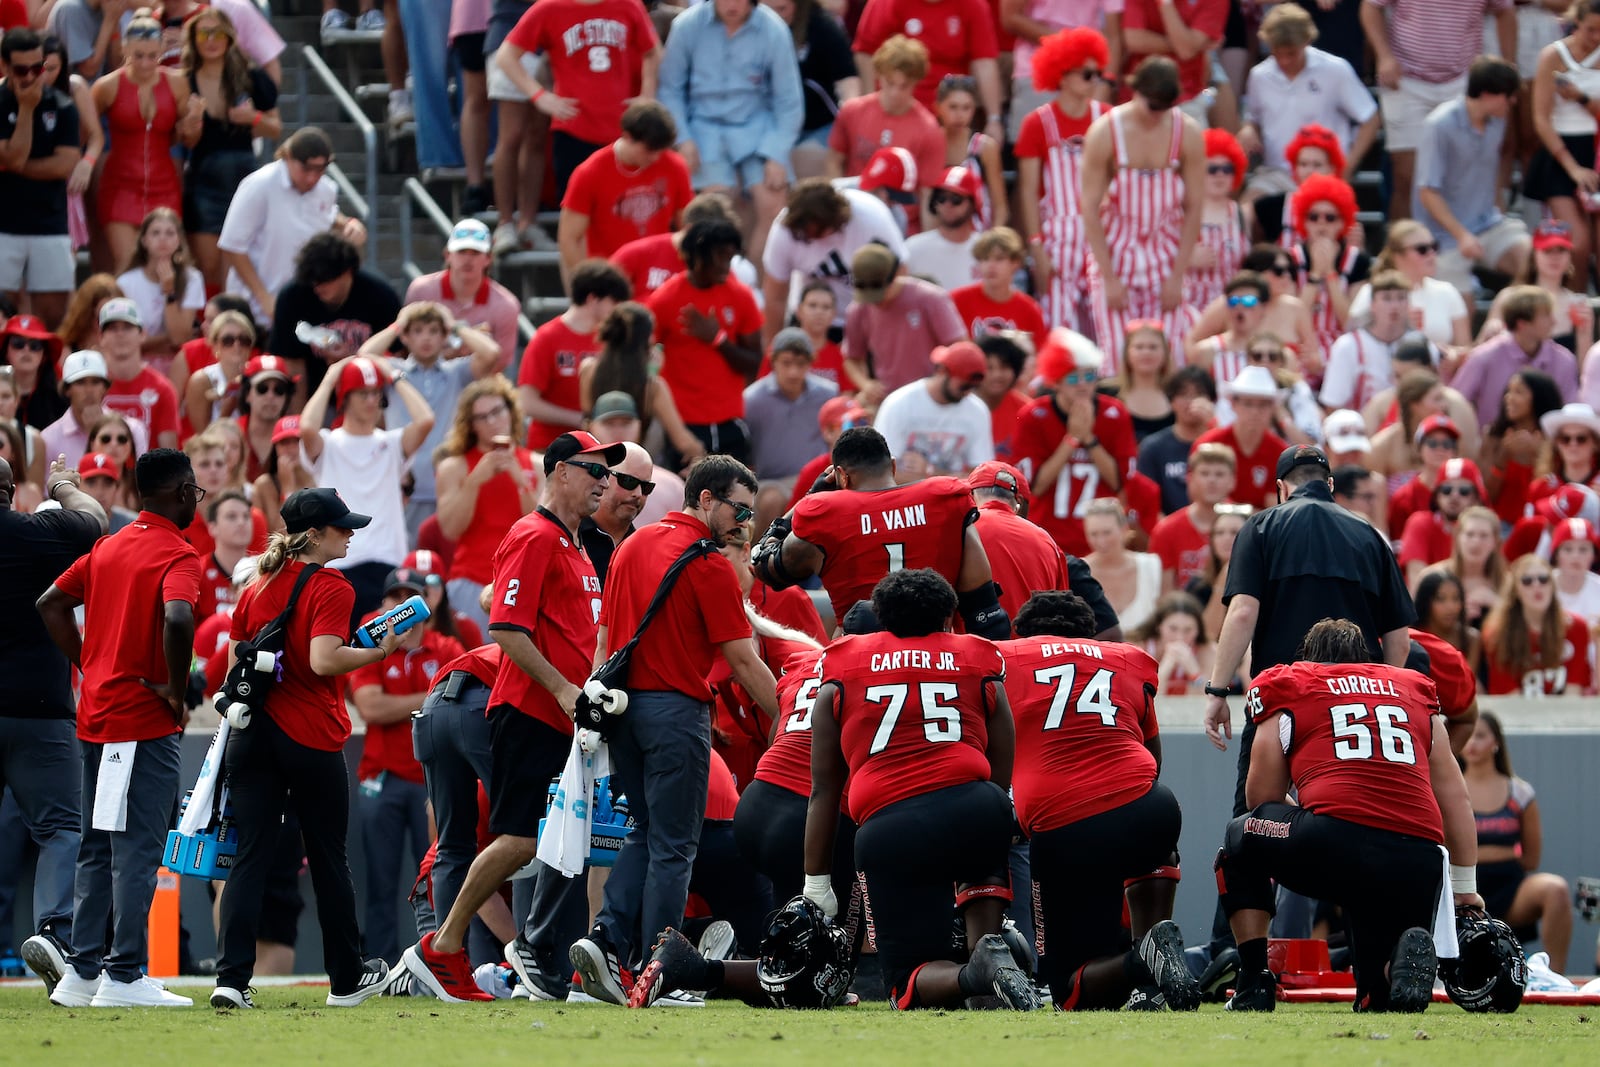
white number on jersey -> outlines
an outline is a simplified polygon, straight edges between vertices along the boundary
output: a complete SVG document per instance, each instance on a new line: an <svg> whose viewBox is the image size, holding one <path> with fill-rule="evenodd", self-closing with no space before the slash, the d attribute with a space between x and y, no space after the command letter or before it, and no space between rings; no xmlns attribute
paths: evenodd
<svg viewBox="0 0 1600 1067"><path fill-rule="evenodd" d="M923 682L918 684L918 694L924 726L924 737L930 743L943 743L959 741L961 736L960 715L959 710L939 702L954 700L959 692L954 682ZM869 756L886 750L909 695L909 686L902 683L871 686L864 691L866 701L885 705L885 712L869 748Z"/></svg>
<svg viewBox="0 0 1600 1067"><path fill-rule="evenodd" d="M904 569L905 562L904 557L905 543L889 543L884 545L888 558L888 572L893 573Z"/></svg>
<svg viewBox="0 0 1600 1067"><path fill-rule="evenodd" d="M1404 727L1408 721L1406 711L1398 705L1380 704L1370 709L1362 702L1334 705L1330 710L1332 717L1335 756L1340 760L1368 759L1374 756L1373 732L1368 723L1369 717L1375 721L1379 747L1383 760L1399 764L1414 765L1417 759L1411 735Z"/></svg>
<svg viewBox="0 0 1600 1067"><path fill-rule="evenodd" d="M1034 676L1037 684L1044 685L1055 682L1056 688L1043 730L1060 729L1075 679L1076 665L1071 662L1037 669ZM1113 675L1111 669L1101 668L1086 683L1076 702L1075 713L1097 715L1106 726L1115 726L1117 709L1109 696Z"/></svg>
<svg viewBox="0 0 1600 1067"><path fill-rule="evenodd" d="M504 605L509 606L515 606L517 597L520 587L520 579L512 578L508 580L503 600Z"/></svg>
<svg viewBox="0 0 1600 1067"><path fill-rule="evenodd" d="M1067 464L1057 478L1054 505L1055 516L1060 519L1074 518L1081 519L1086 515L1088 508L1096 497L1099 479L1098 470L1092 462L1076 462ZM1076 502L1072 500L1073 485L1082 482Z"/></svg>
<svg viewBox="0 0 1600 1067"><path fill-rule="evenodd" d="M593 46L588 51L589 64L592 72L605 72L611 70L612 62L609 48L604 46Z"/></svg>
<svg viewBox="0 0 1600 1067"><path fill-rule="evenodd" d="M822 683L820 679L814 677L804 680L797 691L793 713L787 717L783 728L785 733L810 730L814 698Z"/></svg>

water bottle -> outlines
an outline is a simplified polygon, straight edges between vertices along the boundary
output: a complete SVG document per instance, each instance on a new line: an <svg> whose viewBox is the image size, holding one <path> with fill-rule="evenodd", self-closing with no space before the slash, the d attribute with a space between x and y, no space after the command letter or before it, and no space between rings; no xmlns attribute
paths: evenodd
<svg viewBox="0 0 1600 1067"><path fill-rule="evenodd" d="M302 343L315 348L329 348L339 343L343 336L336 331L326 327L317 326L301 319L297 324L295 330L295 336Z"/></svg>
<svg viewBox="0 0 1600 1067"><path fill-rule="evenodd" d="M400 605L380 615L357 629L354 642L361 648L377 648L389 627L399 634L403 634L429 618L430 612L422 596L413 595Z"/></svg>

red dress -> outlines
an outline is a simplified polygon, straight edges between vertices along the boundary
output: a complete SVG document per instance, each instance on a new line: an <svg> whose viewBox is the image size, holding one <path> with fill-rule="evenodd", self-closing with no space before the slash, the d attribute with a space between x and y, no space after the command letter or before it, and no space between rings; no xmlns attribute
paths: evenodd
<svg viewBox="0 0 1600 1067"><path fill-rule="evenodd" d="M152 86L155 108L154 118L147 122L140 111L139 88L124 73L119 76L115 98L106 116L110 132L109 147L101 175L97 203L99 224L118 223L139 226L153 208L165 206L181 214L182 190L180 176L172 155L174 132L179 116L175 97L164 73Z"/></svg>

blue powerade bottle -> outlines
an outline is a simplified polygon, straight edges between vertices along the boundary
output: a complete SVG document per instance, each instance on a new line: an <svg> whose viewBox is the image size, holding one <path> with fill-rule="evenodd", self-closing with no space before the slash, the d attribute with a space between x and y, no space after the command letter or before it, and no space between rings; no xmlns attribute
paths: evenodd
<svg viewBox="0 0 1600 1067"><path fill-rule="evenodd" d="M430 618L430 612L422 596L414 595L398 606L380 615L357 629L354 642L361 648L376 648L386 632L386 622L400 635Z"/></svg>

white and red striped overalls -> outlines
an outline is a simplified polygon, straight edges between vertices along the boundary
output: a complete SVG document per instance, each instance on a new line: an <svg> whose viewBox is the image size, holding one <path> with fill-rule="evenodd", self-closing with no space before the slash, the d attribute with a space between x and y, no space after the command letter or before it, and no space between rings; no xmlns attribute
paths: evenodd
<svg viewBox="0 0 1600 1067"><path fill-rule="evenodd" d="M1218 342L1218 347L1212 359L1210 369L1213 379L1218 387L1233 381L1241 371L1250 365L1248 351L1244 349L1224 349L1220 347L1221 335L1214 339Z"/></svg>
<svg viewBox="0 0 1600 1067"><path fill-rule="evenodd" d="M1334 342L1347 331L1336 315L1331 301L1324 290L1319 285L1311 310L1316 336L1324 354L1330 352ZM1348 290L1348 279L1361 253L1358 247L1346 244L1340 253L1336 266L1339 277L1334 283ZM1303 282L1309 267L1309 254L1305 245L1297 240L1290 248L1298 279Z"/></svg>
<svg viewBox="0 0 1600 1067"><path fill-rule="evenodd" d="M1043 250L1054 266L1048 291L1040 295L1041 309L1048 327L1064 327L1087 335L1093 332L1087 310L1087 266L1091 256L1082 226L1080 171L1083 143L1082 135L1062 137L1053 101L1037 109L1047 146L1042 161L1040 224ZM1100 101L1090 100L1088 118L1091 123L1108 109Z"/></svg>
<svg viewBox="0 0 1600 1067"><path fill-rule="evenodd" d="M1185 279L1185 302L1196 309L1205 309L1213 300L1222 295L1227 282L1239 269L1248 247L1242 216L1238 204L1230 201L1228 205L1228 218L1224 224L1202 223L1199 246L1211 249L1215 256L1215 265L1205 269L1191 268Z"/></svg>
<svg viewBox="0 0 1600 1067"><path fill-rule="evenodd" d="M1114 374L1119 367L1127 322L1139 320L1161 320L1179 366L1184 336L1198 318L1193 308L1183 304L1168 313L1161 309L1161 288L1177 259L1184 220L1185 185L1181 173L1183 117L1175 108L1170 114L1172 133L1167 166L1155 170L1130 167L1121 121L1122 105L1109 112L1117 168L1100 209L1113 271L1125 287L1126 301L1122 310L1109 309L1097 261L1090 255L1088 267L1091 306L1097 342L1108 358L1108 374Z"/></svg>
<svg viewBox="0 0 1600 1067"><path fill-rule="evenodd" d="M994 224L993 208L988 184L980 153L983 134L974 132L970 137L966 151L966 157L961 164L979 178L982 191L975 206L974 228L980 232L991 228Z"/></svg>

